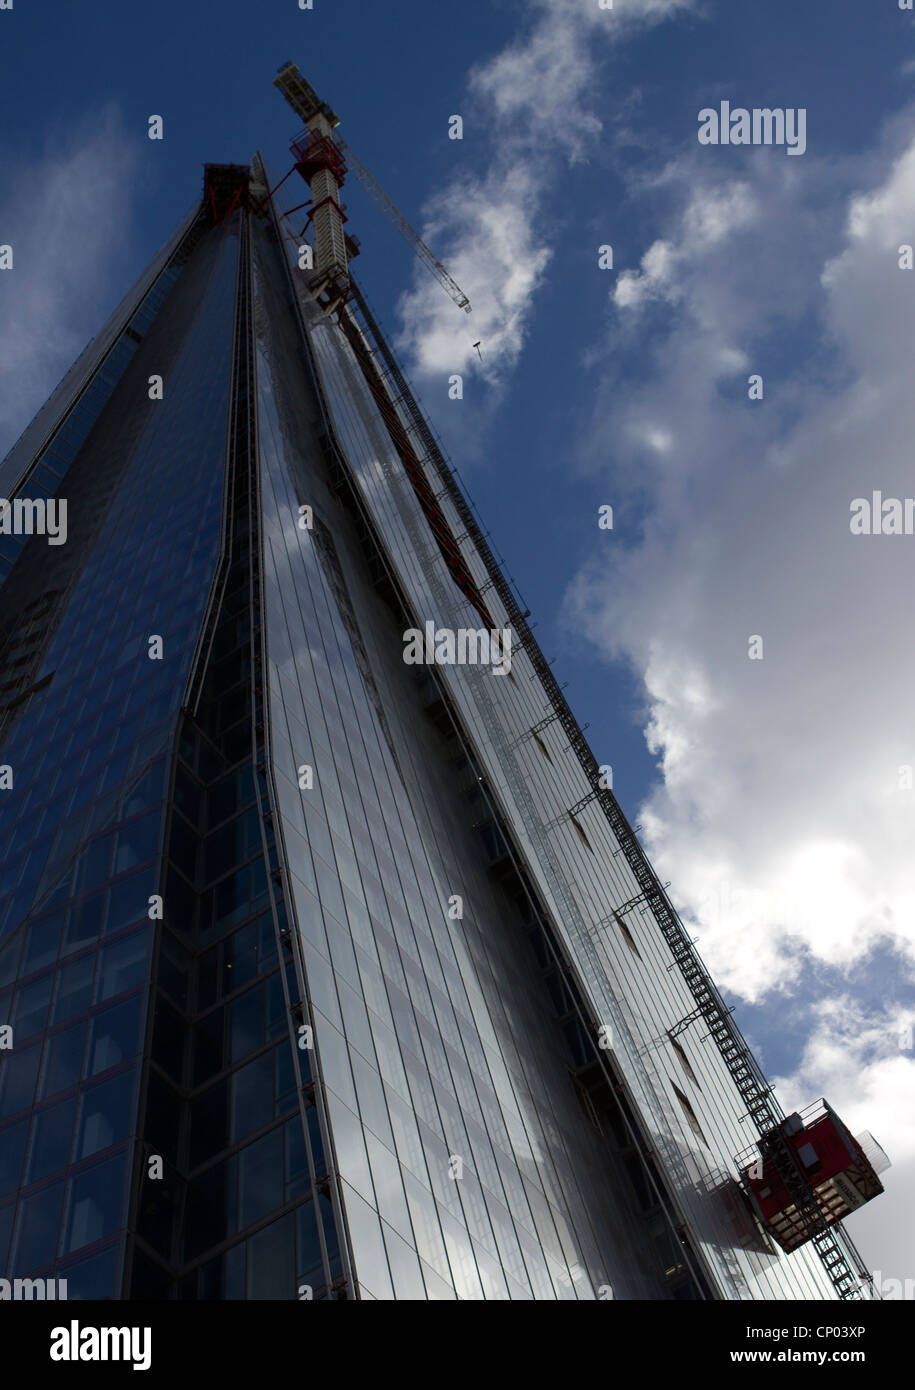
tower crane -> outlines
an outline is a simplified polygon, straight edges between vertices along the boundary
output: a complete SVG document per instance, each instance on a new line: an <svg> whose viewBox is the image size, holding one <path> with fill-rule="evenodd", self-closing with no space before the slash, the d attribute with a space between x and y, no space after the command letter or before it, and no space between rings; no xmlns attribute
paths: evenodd
<svg viewBox="0 0 915 1390"><path fill-rule="evenodd" d="M457 305L467 313L471 311L469 299L336 130L340 120L327 103L322 101L294 63L288 62L280 68L273 82L290 106L306 124L306 137L300 137L291 144L297 169L311 186L311 217L315 232L317 277L329 284L347 282L347 239L343 231L344 213L338 194L348 167Z"/></svg>

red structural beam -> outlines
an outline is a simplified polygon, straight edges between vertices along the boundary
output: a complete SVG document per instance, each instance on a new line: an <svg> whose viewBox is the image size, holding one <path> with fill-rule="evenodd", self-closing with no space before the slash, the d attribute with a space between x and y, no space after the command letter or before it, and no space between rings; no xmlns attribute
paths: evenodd
<svg viewBox="0 0 915 1390"><path fill-rule="evenodd" d="M436 498L399 417L391 403L377 370L368 353L358 329L342 305L338 312L339 322L356 356L373 397L381 413L387 429L455 584L461 590L489 628L494 629L497 625L489 611L468 568L446 518Z"/></svg>

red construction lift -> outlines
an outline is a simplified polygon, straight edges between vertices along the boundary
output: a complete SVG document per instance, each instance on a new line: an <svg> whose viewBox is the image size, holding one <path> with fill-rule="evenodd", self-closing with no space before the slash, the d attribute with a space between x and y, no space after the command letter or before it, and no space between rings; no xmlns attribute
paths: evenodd
<svg viewBox="0 0 915 1390"><path fill-rule="evenodd" d="M756 1147L739 1156L737 1162L745 1189L762 1224L784 1250L792 1251L814 1238L817 1232L838 1222L885 1190L876 1174L890 1165L884 1152L868 1133L854 1138L827 1102L821 1098L802 1111L789 1114L776 1129L761 1137ZM784 1162L786 1148L790 1163Z"/></svg>

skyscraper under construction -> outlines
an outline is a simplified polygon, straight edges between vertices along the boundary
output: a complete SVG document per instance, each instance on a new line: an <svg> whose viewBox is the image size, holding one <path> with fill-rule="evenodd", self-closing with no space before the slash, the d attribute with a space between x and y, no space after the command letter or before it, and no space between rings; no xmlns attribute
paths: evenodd
<svg viewBox="0 0 915 1390"><path fill-rule="evenodd" d="M263 165L206 165L202 196L0 465L0 1239L0 1272L66 1281L70 1299L777 1299L870 1297L869 1279L840 1219L882 1190L870 1136L855 1139L825 1102L786 1118L683 928L538 647L524 613L349 268L359 245L346 232L339 190L349 169L363 178L461 309L466 298L339 138L337 117L290 64L276 82L307 127L293 143L294 175L307 184L308 231L280 212Z"/></svg>

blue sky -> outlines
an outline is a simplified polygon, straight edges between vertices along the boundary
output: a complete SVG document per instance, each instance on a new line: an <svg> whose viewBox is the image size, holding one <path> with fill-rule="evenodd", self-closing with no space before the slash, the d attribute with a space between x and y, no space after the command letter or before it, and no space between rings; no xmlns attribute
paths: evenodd
<svg viewBox="0 0 915 1390"><path fill-rule="evenodd" d="M1 454L199 193L203 162L247 161L257 147L280 173L297 123L271 84L277 66L291 57L342 117L342 134L472 297L473 315L460 315L352 179L344 194L363 252L355 267L538 623L537 633L630 814L730 997L788 1105L826 1093L854 1129L871 1128L894 1160L885 1197L850 1224L872 1265L895 1278L914 1278L915 1058L898 1040L915 1015L915 793L898 788L898 767L915 763L912 538L849 538L848 503L859 494L911 495L915 274L898 270L896 247L915 238L915 21L892 0L617 0L611 14L592 0L471 0L450 7L421 0L318 0L304 13L293 0L78 5L21 0L0 14L0 240L16 246L16 297L0 285ZM806 109L808 150L699 147L696 113L725 99L742 106ZM749 373L763 374L765 401L747 401ZM762 633L765 661L747 661L747 638ZM448 401L447 377L464 373L464 400ZM615 531L597 529L599 504L614 505ZM165 118L164 141L145 138L151 113ZM598 246L613 244L614 270L598 269ZM464 117L463 141L446 138L453 113Z"/></svg>

